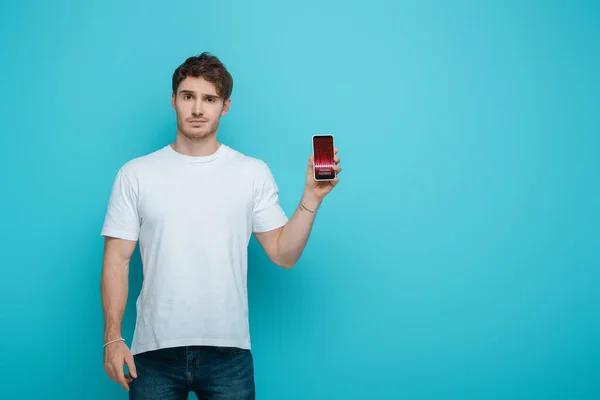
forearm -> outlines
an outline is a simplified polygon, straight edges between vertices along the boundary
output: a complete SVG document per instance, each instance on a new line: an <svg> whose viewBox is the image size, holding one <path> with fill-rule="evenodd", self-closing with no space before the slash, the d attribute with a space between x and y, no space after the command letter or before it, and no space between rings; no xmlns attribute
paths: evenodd
<svg viewBox="0 0 600 400"><path fill-rule="evenodd" d="M319 207L320 207L322 200L316 198L308 194L304 193L300 203L295 212L284 227L278 239L278 253L281 264L290 268L298 261L306 245Z"/></svg>
<svg viewBox="0 0 600 400"><path fill-rule="evenodd" d="M101 282L101 289L102 303L104 318L104 338L105 342L116 339L121 338L121 327L128 294L128 275L129 261L106 258L104 261Z"/></svg>

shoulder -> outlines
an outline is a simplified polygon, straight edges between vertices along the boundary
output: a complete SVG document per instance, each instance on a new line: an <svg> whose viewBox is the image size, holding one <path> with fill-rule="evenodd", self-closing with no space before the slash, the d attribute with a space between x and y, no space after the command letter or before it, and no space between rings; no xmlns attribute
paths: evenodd
<svg viewBox="0 0 600 400"><path fill-rule="evenodd" d="M228 149L235 170L242 175L245 180L253 185L255 192L255 194L271 190L277 190L277 185L273 174L267 162L257 157L244 154L239 151L229 148Z"/></svg>
<svg viewBox="0 0 600 400"><path fill-rule="evenodd" d="M245 154L241 152L230 147L228 147L229 156L231 161L239 170L256 177L262 177L266 174L270 174L270 169L267 163L263 160L259 158Z"/></svg>
<svg viewBox="0 0 600 400"><path fill-rule="evenodd" d="M137 177L146 171L160 165L165 158L165 147L162 148L150 153L133 158L121 165L117 175L132 178Z"/></svg>

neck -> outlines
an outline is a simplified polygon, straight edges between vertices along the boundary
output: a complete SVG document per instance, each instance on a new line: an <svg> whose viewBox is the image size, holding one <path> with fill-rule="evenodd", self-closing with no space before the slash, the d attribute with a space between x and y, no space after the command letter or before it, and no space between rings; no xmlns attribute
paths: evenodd
<svg viewBox="0 0 600 400"><path fill-rule="evenodd" d="M221 144L216 139L216 135L211 135L205 138L200 138L193 140L187 138L178 132L175 140L170 146L178 153L189 156L208 156L216 152L219 148Z"/></svg>

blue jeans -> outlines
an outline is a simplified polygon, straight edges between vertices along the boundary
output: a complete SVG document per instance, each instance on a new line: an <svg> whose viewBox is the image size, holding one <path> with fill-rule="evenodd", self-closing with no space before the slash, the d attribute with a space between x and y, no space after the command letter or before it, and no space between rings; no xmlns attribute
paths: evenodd
<svg viewBox="0 0 600 400"><path fill-rule="evenodd" d="M188 400L188 394L193 391L199 399L222 400L234 399L239 400L255 400L255 394L253 358L251 350L230 347L194 346L161 349L134 355L134 360L138 377L130 383L129 399L134 400Z"/></svg>

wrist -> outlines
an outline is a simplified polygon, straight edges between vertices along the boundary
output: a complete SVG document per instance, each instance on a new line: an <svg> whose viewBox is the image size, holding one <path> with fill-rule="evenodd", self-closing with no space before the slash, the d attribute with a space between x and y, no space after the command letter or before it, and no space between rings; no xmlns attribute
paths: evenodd
<svg viewBox="0 0 600 400"><path fill-rule="evenodd" d="M122 338L121 332L119 331L108 331L110 332L105 332L104 337L104 343L118 339Z"/></svg>
<svg viewBox="0 0 600 400"><path fill-rule="evenodd" d="M105 348L110 345L112 345L118 343L125 343L125 339L121 337L116 339L110 340L104 343L103 347Z"/></svg>
<svg viewBox="0 0 600 400"><path fill-rule="evenodd" d="M314 212L318 209L322 202L322 199L317 197L312 194L308 192L304 192L302 197L301 200L301 205L302 205L309 210Z"/></svg>

